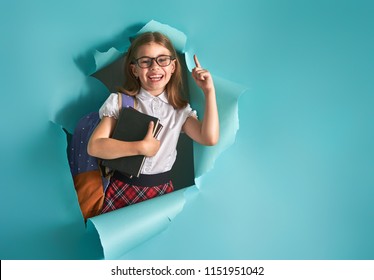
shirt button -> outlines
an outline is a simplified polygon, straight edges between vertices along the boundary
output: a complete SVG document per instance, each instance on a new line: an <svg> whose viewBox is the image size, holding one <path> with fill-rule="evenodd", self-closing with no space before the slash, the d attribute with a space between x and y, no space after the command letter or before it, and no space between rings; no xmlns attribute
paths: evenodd
<svg viewBox="0 0 374 280"><path fill-rule="evenodd" d="M152 109L155 111L157 107L155 100L152 102Z"/></svg>

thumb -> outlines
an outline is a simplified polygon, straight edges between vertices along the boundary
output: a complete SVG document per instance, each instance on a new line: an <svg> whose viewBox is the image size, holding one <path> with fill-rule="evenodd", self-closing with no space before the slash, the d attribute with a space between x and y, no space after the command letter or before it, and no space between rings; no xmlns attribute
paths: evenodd
<svg viewBox="0 0 374 280"><path fill-rule="evenodd" d="M148 128L148 130L146 136L147 137L153 137L154 123L153 121L150 121Z"/></svg>

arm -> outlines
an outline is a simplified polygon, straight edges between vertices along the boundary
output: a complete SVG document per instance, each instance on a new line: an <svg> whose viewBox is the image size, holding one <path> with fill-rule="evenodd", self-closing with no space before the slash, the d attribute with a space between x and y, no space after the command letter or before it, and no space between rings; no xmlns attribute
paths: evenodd
<svg viewBox="0 0 374 280"><path fill-rule="evenodd" d="M130 142L122 141L110 138L113 131L116 123L116 119L109 117L103 117L101 121L96 128L92 134L89 141L87 148L88 154L99 158L106 159L112 159L126 156L141 155L150 156L154 156L157 152L160 146L159 140L155 139L152 134L154 124L151 121L150 123L147 134L143 140L139 141Z"/></svg>
<svg viewBox="0 0 374 280"><path fill-rule="evenodd" d="M183 126L183 129L187 135L195 141L201 144L206 145L214 145L218 143L219 137L219 121L215 90L213 82L211 75L207 70L202 68L195 54L194 58L196 66L192 72L192 76L197 84L202 90L204 94L205 98L205 110L203 119L201 122L195 118L191 117L188 118Z"/></svg>

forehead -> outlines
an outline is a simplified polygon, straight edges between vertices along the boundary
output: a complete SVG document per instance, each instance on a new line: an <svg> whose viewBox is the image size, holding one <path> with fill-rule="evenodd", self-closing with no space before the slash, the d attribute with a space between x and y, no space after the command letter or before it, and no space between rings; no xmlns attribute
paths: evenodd
<svg viewBox="0 0 374 280"><path fill-rule="evenodd" d="M137 57L147 56L151 57L155 57L161 55L170 55L170 51L165 47L159 44L154 42L150 42L140 46L137 51Z"/></svg>

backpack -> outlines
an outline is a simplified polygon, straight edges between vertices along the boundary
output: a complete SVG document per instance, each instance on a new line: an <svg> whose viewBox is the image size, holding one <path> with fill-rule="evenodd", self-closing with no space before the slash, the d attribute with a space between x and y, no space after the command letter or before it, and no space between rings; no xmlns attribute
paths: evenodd
<svg viewBox="0 0 374 280"><path fill-rule="evenodd" d="M100 121L99 112L91 112L80 119L77 124L68 146L68 157L70 168L78 198L78 201L85 220L100 214L104 198L104 194L109 182L109 178L108 174L100 164L101 159L91 156L87 152L87 144L94 130ZM122 93L118 95L122 101L121 103L122 107L135 107L135 98L131 96Z"/></svg>

